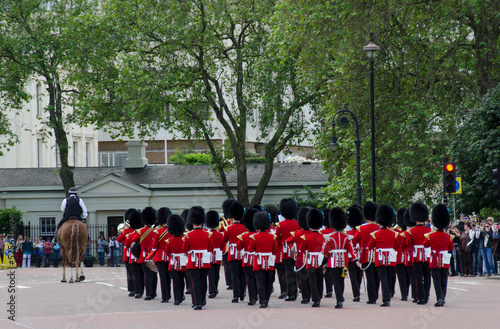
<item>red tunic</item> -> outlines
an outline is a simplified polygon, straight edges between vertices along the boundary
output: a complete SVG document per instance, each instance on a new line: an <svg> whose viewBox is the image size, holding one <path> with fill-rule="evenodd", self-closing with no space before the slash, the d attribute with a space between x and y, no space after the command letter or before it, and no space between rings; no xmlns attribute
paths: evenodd
<svg viewBox="0 0 500 329"><path fill-rule="evenodd" d="M306 264L306 269L313 268L321 268L324 256L323 251L326 244L325 238L323 234L317 231L312 231L311 233L301 236L301 243L299 248L299 252L304 255Z"/></svg>
<svg viewBox="0 0 500 329"><path fill-rule="evenodd" d="M410 229L411 238L407 240L407 246L413 250L413 263L417 262L421 263L424 262L428 262L430 257L430 248L425 249L424 244L426 240L425 234L430 233L431 229L424 225L418 225Z"/></svg>
<svg viewBox="0 0 500 329"><path fill-rule="evenodd" d="M187 259L183 251L183 247L184 241L183 237L172 237L166 240L166 246L165 251L170 260L169 263L169 271L186 271Z"/></svg>
<svg viewBox="0 0 500 329"><path fill-rule="evenodd" d="M126 229L124 229L122 233L117 237L117 241L120 243L123 243L124 246L123 251L123 261L128 263L130 254L129 248L130 246L130 241L128 241L127 236L128 235L131 233L135 232L135 230L130 228Z"/></svg>
<svg viewBox="0 0 500 329"><path fill-rule="evenodd" d="M369 248L369 245L371 238L370 234L380 229L378 225L374 223L368 223L357 227L357 232L352 241L353 245L359 244L361 252L360 257L360 262L365 263L374 262L374 250Z"/></svg>
<svg viewBox="0 0 500 329"><path fill-rule="evenodd" d="M449 268L450 266L451 253L454 247L453 242L454 236L449 234L442 231L436 231L431 233L425 234L426 240L424 243L424 247L430 247L431 249L430 268Z"/></svg>
<svg viewBox="0 0 500 329"><path fill-rule="evenodd" d="M285 259L294 258L291 246L286 243L286 240L291 236L291 232L297 231L301 229L296 220L291 219L287 219L277 224L276 234L278 246L280 251L279 260L280 262Z"/></svg>
<svg viewBox="0 0 500 329"><path fill-rule="evenodd" d="M296 267L300 268L304 265L305 257L304 253L299 250L299 248L302 242L302 237L311 233L313 231L307 230L301 230L303 229L294 232L290 232L290 236L286 241L288 248L292 250L292 251L296 251Z"/></svg>
<svg viewBox="0 0 500 329"><path fill-rule="evenodd" d="M253 264L253 270L257 271L261 270L272 271L274 270L274 265L276 257L279 252L277 242L277 237L271 233L265 232L259 232L250 236L250 243L248 247L248 251L255 252Z"/></svg>
<svg viewBox="0 0 500 329"><path fill-rule="evenodd" d="M210 230L211 235L211 239L214 247L212 258L212 264L221 264L222 262L222 255L224 247L224 234L215 230Z"/></svg>
<svg viewBox="0 0 500 329"><path fill-rule="evenodd" d="M211 233L204 230L200 228L195 228L192 232L186 233L184 237L183 252L187 254L188 258L187 269L192 269L211 268L211 255L214 249L212 240L210 239Z"/></svg>
<svg viewBox="0 0 500 329"><path fill-rule="evenodd" d="M242 253L243 257L243 264L242 262L243 267L253 267L253 253L248 250L251 241L250 237L256 232L251 232L247 231L240 235L238 237L239 240L237 244L237 249Z"/></svg>
<svg viewBox="0 0 500 329"><path fill-rule="evenodd" d="M228 245L228 261L238 260L242 260L241 253L237 249L238 236L245 232L247 230L243 224L238 222L231 225L227 227L226 231L224 234L224 243Z"/></svg>
<svg viewBox="0 0 500 329"><path fill-rule="evenodd" d="M156 230L156 235L153 242L153 247L152 245L153 250L156 250L153 260L156 262L166 262L169 260L167 255L166 252L166 242L172 235L168 232L166 227L163 227Z"/></svg>
<svg viewBox="0 0 500 329"><path fill-rule="evenodd" d="M369 244L369 248L375 249L375 266L396 266L397 258L397 251L398 245L397 241L398 233L389 228L383 228L379 230L371 233L371 240Z"/></svg>
<svg viewBox="0 0 500 329"><path fill-rule="evenodd" d="M140 242L141 246L141 250L139 258L138 263L144 263L146 257L152 249L153 242L155 237L156 233L154 229L151 230L151 226L146 226L137 230L132 236L132 242Z"/></svg>
<svg viewBox="0 0 500 329"><path fill-rule="evenodd" d="M349 237L351 241L352 242L355 236L358 232L359 231L355 228L345 232ZM356 256L356 261L359 256L359 242L355 243L357 244L352 243L352 245L355 251L357 251ZM351 257L354 255L350 254L349 255L349 262L355 261L353 260L355 259Z"/></svg>
<svg viewBox="0 0 500 329"><path fill-rule="evenodd" d="M352 259L353 261L357 261L358 257L357 253L352 246L351 237L347 234L337 231L330 235L329 239L326 244L324 250L325 255L329 257L327 266L331 268L343 268L347 267L348 259Z"/></svg>

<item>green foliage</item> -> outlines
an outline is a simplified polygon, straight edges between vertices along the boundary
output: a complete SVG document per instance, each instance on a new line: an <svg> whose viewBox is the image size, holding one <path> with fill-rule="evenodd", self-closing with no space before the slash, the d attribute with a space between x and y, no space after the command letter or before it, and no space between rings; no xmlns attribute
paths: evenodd
<svg viewBox="0 0 500 329"><path fill-rule="evenodd" d="M0 209L0 233L11 233L15 234L15 230L17 229L17 226L21 224L22 216L22 212L15 207L14 208Z"/></svg>
<svg viewBox="0 0 500 329"><path fill-rule="evenodd" d="M323 209L332 206L327 202L329 201L327 195L323 192L316 192L312 191L311 187L308 186L304 186L303 189L295 189L293 193L290 197L295 200L298 206L310 207L312 208Z"/></svg>
<svg viewBox="0 0 500 329"><path fill-rule="evenodd" d="M495 223L496 222L500 222L500 209L484 208L479 212L479 215L478 215L481 220L485 220L489 217L493 217Z"/></svg>
<svg viewBox="0 0 500 329"><path fill-rule="evenodd" d="M212 163L212 157L210 154L202 153L185 153L181 152L177 152L173 155L170 157L169 161L175 163L179 165L207 165Z"/></svg>

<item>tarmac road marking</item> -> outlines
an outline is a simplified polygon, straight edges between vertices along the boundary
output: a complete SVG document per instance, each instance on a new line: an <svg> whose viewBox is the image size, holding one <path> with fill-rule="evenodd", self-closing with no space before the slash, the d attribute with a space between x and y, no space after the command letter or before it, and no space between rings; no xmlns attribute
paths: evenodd
<svg viewBox="0 0 500 329"><path fill-rule="evenodd" d="M482 283L473 281L469 282L464 282L461 281L457 282L453 282L457 284L470 285L483 285Z"/></svg>
<svg viewBox="0 0 500 329"><path fill-rule="evenodd" d="M110 287L114 287L114 285L109 283L99 282L94 282L97 284L105 285Z"/></svg>
<svg viewBox="0 0 500 329"><path fill-rule="evenodd" d="M461 291L465 291L466 292L470 290L459 288L453 287L449 287L448 285L448 289Z"/></svg>
<svg viewBox="0 0 500 329"><path fill-rule="evenodd" d="M124 287L120 287L119 289L123 290L128 291L128 289Z"/></svg>

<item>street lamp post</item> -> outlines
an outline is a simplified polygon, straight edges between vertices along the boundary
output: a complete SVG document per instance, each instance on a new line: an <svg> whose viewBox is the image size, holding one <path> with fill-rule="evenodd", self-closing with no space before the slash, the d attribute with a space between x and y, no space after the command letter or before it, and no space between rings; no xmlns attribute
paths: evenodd
<svg viewBox="0 0 500 329"><path fill-rule="evenodd" d="M360 180L360 146L361 142L359 136L359 123L354 113L347 108L347 104L345 104L344 108L336 112L333 117L332 122L333 133L331 145L334 151L338 147L337 140L338 140L335 134L335 126L338 125L343 128L349 127L351 123L350 119L353 119L356 129L356 142L355 140L356 148L356 163L357 185L356 191L357 193L357 204L362 205L361 185Z"/></svg>
<svg viewBox="0 0 500 329"><path fill-rule="evenodd" d="M370 32L370 39L368 44L363 49L367 54L370 61L370 81L371 103L371 147L372 169L372 191L373 201L376 202L376 189L375 166L375 128L374 105L374 60L377 52L381 48L374 44L374 32Z"/></svg>

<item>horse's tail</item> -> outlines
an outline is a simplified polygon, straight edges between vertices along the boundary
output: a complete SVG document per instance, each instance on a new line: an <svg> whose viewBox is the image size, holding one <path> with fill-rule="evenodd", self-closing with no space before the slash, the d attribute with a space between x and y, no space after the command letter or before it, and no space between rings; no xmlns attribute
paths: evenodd
<svg viewBox="0 0 500 329"><path fill-rule="evenodd" d="M79 232L79 227L76 223L72 225L71 231L69 257L68 256L69 260L70 263L74 263L78 261L79 259L79 249L78 251L79 246L78 242Z"/></svg>

